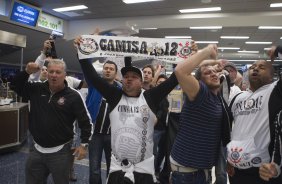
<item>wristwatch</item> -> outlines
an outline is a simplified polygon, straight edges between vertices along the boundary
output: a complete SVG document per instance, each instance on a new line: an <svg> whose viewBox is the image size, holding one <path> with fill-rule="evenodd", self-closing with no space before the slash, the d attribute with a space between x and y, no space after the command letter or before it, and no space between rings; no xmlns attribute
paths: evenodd
<svg viewBox="0 0 282 184"><path fill-rule="evenodd" d="M81 143L80 145L84 147L84 148L88 148L89 144L87 143Z"/></svg>

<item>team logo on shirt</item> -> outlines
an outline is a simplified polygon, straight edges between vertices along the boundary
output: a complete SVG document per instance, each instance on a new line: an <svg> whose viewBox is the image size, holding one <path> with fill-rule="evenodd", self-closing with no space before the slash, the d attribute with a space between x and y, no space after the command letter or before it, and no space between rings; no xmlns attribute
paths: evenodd
<svg viewBox="0 0 282 184"><path fill-rule="evenodd" d="M231 148L231 153L232 151L231 156L233 164L234 163L239 163L240 162L242 158L240 152L242 152L242 149L234 148L236 149Z"/></svg>
<svg viewBox="0 0 282 184"><path fill-rule="evenodd" d="M262 159L260 157L256 157L254 158L250 161L254 164L258 164L262 162Z"/></svg>
<svg viewBox="0 0 282 184"><path fill-rule="evenodd" d="M143 122L146 123L148 122L146 121L148 121L150 116L149 111L149 109L147 105L144 105L140 107L140 111L142 118Z"/></svg>
<svg viewBox="0 0 282 184"><path fill-rule="evenodd" d="M87 55L89 55L98 51L98 44L94 39L90 38L84 38L78 47L79 51L84 54Z"/></svg>
<svg viewBox="0 0 282 184"><path fill-rule="evenodd" d="M64 105L65 101L65 98L64 97L60 97L58 101L56 102L60 105Z"/></svg>

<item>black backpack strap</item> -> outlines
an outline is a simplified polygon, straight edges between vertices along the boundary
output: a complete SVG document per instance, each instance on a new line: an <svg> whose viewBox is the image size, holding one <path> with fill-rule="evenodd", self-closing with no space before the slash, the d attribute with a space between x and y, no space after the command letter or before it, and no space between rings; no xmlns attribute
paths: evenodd
<svg viewBox="0 0 282 184"><path fill-rule="evenodd" d="M243 92L239 92L241 93L236 94L232 99L229 105L229 109L231 110L233 104L237 96L241 94Z"/></svg>
<svg viewBox="0 0 282 184"><path fill-rule="evenodd" d="M238 95L239 95L243 92L239 92L241 93L236 94L232 99L228 107L229 111L230 111L230 115L231 123L230 125L231 129L229 130L232 130L232 126L233 126L234 119L231 109L234 102Z"/></svg>

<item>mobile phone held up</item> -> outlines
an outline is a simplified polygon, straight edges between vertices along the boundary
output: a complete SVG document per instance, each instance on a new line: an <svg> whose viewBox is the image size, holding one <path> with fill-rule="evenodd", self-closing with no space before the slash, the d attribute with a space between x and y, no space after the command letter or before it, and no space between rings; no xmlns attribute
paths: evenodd
<svg viewBox="0 0 282 184"><path fill-rule="evenodd" d="M56 31L52 31L51 35L49 36L49 40L51 40L51 48L47 50L46 55L46 57L50 57L54 59L58 58L56 51L55 45L55 41L57 37L63 37L63 33L58 32Z"/></svg>

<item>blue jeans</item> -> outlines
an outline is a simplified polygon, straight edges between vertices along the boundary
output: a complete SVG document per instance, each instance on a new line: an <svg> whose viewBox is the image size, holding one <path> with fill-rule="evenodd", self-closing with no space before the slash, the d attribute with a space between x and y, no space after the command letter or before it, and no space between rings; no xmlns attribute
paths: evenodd
<svg viewBox="0 0 282 184"><path fill-rule="evenodd" d="M190 173L179 172L175 171L172 174L172 184L209 184L209 183L206 178L206 174L205 174L204 170L198 170L198 171Z"/></svg>
<svg viewBox="0 0 282 184"><path fill-rule="evenodd" d="M227 151L226 147L220 146L220 150L218 159L217 164L215 167L215 173L216 179L215 184L227 184L227 179L226 166L227 162L226 159L227 155Z"/></svg>
<svg viewBox="0 0 282 184"><path fill-rule="evenodd" d="M159 161L160 159L159 157L159 156L163 155L164 157L163 149L160 149L160 144L159 144L161 139L165 133L165 130L154 130L153 139L154 142L153 153L155 157L154 165L155 165L156 172L160 172L160 166L163 159L162 157L161 160L162 161ZM158 159L157 161L158 157L159 159L159 160ZM160 155L158 154L160 154L162 154ZM161 150L161 153L160 152Z"/></svg>
<svg viewBox="0 0 282 184"><path fill-rule="evenodd" d="M88 147L89 153L89 167L90 171L89 176L89 183L92 184L102 184L101 175L101 164L103 150L105 153L106 162L107 168L107 174L108 176L110 166L111 150L111 137L110 135L100 134L93 134L92 139L89 143L89 149Z"/></svg>
<svg viewBox="0 0 282 184"><path fill-rule="evenodd" d="M68 184L69 182L69 170L70 172L72 157L73 159L71 148L71 143L66 143L63 148L57 152L53 153L43 153L39 152L33 147L30 151L26 164L26 183L31 184L42 184L47 183L47 178L51 173L55 184Z"/></svg>

